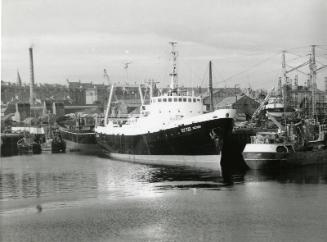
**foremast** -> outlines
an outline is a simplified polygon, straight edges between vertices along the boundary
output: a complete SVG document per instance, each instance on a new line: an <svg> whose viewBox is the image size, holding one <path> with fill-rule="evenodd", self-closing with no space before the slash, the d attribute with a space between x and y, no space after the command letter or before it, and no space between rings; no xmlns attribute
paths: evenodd
<svg viewBox="0 0 327 242"><path fill-rule="evenodd" d="M175 48L177 44L177 42L169 42L171 46L172 50L171 49L172 65L172 70L170 74L169 74L171 78L170 88L170 92L173 93L177 93L178 86L178 82L177 65L177 59L178 53Z"/></svg>

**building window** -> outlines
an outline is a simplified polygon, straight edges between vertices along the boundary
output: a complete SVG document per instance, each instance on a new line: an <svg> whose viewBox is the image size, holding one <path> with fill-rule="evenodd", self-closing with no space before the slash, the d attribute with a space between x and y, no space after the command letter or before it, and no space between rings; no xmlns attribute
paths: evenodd
<svg viewBox="0 0 327 242"><path fill-rule="evenodd" d="M193 98L193 102L196 102L196 100L197 99Z"/></svg>
<svg viewBox="0 0 327 242"><path fill-rule="evenodd" d="M168 102L172 102L172 98L168 98Z"/></svg>
<svg viewBox="0 0 327 242"><path fill-rule="evenodd" d="M178 102L182 102L182 98L178 98Z"/></svg>
<svg viewBox="0 0 327 242"><path fill-rule="evenodd" d="M158 102L161 102L161 98L160 99L159 97Z"/></svg>
<svg viewBox="0 0 327 242"><path fill-rule="evenodd" d="M167 102L167 99L165 98L163 98L163 102Z"/></svg>
<svg viewBox="0 0 327 242"><path fill-rule="evenodd" d="M177 102L177 98L174 98L174 102Z"/></svg>
<svg viewBox="0 0 327 242"><path fill-rule="evenodd" d="M187 99L185 98L183 98L183 102L187 102Z"/></svg>
<svg viewBox="0 0 327 242"><path fill-rule="evenodd" d="M192 99L190 98L188 98L188 102L192 102Z"/></svg>

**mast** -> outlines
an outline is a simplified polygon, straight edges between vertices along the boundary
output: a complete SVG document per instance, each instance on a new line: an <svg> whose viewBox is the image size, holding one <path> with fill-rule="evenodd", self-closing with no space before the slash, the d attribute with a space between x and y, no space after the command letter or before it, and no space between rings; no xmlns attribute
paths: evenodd
<svg viewBox="0 0 327 242"><path fill-rule="evenodd" d="M316 102L315 98L316 80L316 69L315 52L315 45L313 45L312 44L311 49L310 66L309 64L310 72L310 80L312 91L312 117L314 120L316 113Z"/></svg>
<svg viewBox="0 0 327 242"><path fill-rule="evenodd" d="M286 50L283 50L282 53L282 66L283 78L284 84L282 85L282 89L283 107L283 113L285 125L286 125L286 104L287 86L287 75L286 64L286 60L285 53L286 55Z"/></svg>
<svg viewBox="0 0 327 242"><path fill-rule="evenodd" d="M114 84L112 84L109 96L106 110L105 114L104 125L107 125L108 123L108 118L111 104L112 96L113 96Z"/></svg>
<svg viewBox="0 0 327 242"><path fill-rule="evenodd" d="M210 112L213 112L214 111L213 100L213 92L212 77L212 61L209 61L209 89L210 105Z"/></svg>
<svg viewBox="0 0 327 242"><path fill-rule="evenodd" d="M29 100L31 107L34 103L34 89L33 91L34 87L34 71L33 54L33 48L31 47L29 48L30 64L30 72L31 70L30 76L31 74L30 79L30 96Z"/></svg>
<svg viewBox="0 0 327 242"><path fill-rule="evenodd" d="M133 62L127 62L125 63L124 64L124 68L126 72L126 81L128 84L128 71L129 65Z"/></svg>
<svg viewBox="0 0 327 242"><path fill-rule="evenodd" d="M178 53L175 49L177 42L169 42L172 48L171 52L172 60L172 71L169 75L171 76L171 81L170 86L171 92L177 92L178 84L177 66L177 59Z"/></svg>
<svg viewBox="0 0 327 242"><path fill-rule="evenodd" d="M143 96L141 84L139 86L139 93L141 101L141 105L144 105L144 97Z"/></svg>
<svg viewBox="0 0 327 242"><path fill-rule="evenodd" d="M22 83L20 75L18 69L17 72L17 84L18 86L22 86Z"/></svg>

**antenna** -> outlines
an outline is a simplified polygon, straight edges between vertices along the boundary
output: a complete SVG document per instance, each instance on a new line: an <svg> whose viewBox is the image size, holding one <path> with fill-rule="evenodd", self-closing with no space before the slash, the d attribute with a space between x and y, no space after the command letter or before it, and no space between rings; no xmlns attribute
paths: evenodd
<svg viewBox="0 0 327 242"><path fill-rule="evenodd" d="M108 74L106 69L104 69L104 78L107 80L108 84L109 86L110 84L110 78Z"/></svg>
<svg viewBox="0 0 327 242"><path fill-rule="evenodd" d="M124 64L124 68L126 72L126 81L128 84L128 71L129 65L133 62L127 62L125 63Z"/></svg>

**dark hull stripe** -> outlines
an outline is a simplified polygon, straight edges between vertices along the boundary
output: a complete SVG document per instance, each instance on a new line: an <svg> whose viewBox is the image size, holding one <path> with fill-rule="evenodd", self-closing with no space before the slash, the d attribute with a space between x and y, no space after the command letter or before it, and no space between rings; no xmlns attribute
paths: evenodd
<svg viewBox="0 0 327 242"><path fill-rule="evenodd" d="M225 138L231 134L233 125L233 120L229 118L217 119L203 122L195 123L191 125L177 127L172 129L162 130L157 132L131 136L129 135L110 135L98 133L96 135L97 141L101 146L104 149L111 153L131 154L138 155L217 155L217 149L209 134L212 129L219 128L222 133L222 137Z"/></svg>

